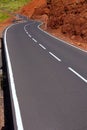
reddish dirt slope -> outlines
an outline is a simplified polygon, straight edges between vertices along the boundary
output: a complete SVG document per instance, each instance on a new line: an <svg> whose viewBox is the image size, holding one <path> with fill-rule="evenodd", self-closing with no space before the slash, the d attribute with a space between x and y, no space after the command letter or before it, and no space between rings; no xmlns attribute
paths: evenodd
<svg viewBox="0 0 87 130"><path fill-rule="evenodd" d="M87 2L84 0L79 0L71 4L65 4L63 7L61 3L60 2L60 6L58 0L52 1L54 0L52 0L50 10L49 18L48 23L48 27L52 29L56 29L56 30L60 29L60 33L62 33L64 37L65 35L67 39L68 38L73 41L73 43L80 47L82 47L86 49L87 49Z"/></svg>
<svg viewBox="0 0 87 130"><path fill-rule="evenodd" d="M87 1L85 0L71 0L73 1L65 0L67 1L61 0L51 0L50 3L45 6L41 6L40 8L35 9L34 13L32 17L36 19L39 18L43 17L44 13L45 14L45 18L44 22L47 22L47 25L45 26L45 30L47 26L47 31L48 31L57 36L69 42L87 50Z"/></svg>
<svg viewBox="0 0 87 130"><path fill-rule="evenodd" d="M22 8L20 12L23 14L28 16L31 17L34 12L35 8L39 8L41 6L46 4L46 0L32 0L32 2L30 2L25 6Z"/></svg>
<svg viewBox="0 0 87 130"><path fill-rule="evenodd" d="M48 31L54 35L77 46L78 46L87 50L87 4L86 0L32 0L32 2L30 2L22 8L21 9L19 12L20 13L27 16L37 20L38 19L42 21L43 21L44 25L43 24L43 29L47 30ZM47 1L49 1L48 5L47 2ZM0 28L2 28L2 24L1 26ZM7 24L6 21L5 23Z"/></svg>
<svg viewBox="0 0 87 130"><path fill-rule="evenodd" d="M33 1L29 3L18 12L24 15L25 15L34 19L38 19L43 21L45 26L43 26L44 29L50 32L54 35L76 45L87 50L87 1L85 0L47 0L51 2L49 4L45 3L48 1L46 0L31 0ZM8 25L10 23L9 20L5 22L3 23L5 24L0 24L0 29L2 30L5 25Z"/></svg>
<svg viewBox="0 0 87 130"><path fill-rule="evenodd" d="M41 5L45 5L46 4L46 0L32 0L32 2L30 2L18 11L18 13L20 13L29 17L31 17L35 9L35 8L39 8ZM14 15L13 18L8 19L6 20L2 23L0 23L0 37L2 34L2 32L6 27L7 26L12 23L12 22L14 18Z"/></svg>
<svg viewBox="0 0 87 130"><path fill-rule="evenodd" d="M10 18L6 20L2 23L0 23L0 38L2 35L2 33L5 28L12 23L13 18Z"/></svg>

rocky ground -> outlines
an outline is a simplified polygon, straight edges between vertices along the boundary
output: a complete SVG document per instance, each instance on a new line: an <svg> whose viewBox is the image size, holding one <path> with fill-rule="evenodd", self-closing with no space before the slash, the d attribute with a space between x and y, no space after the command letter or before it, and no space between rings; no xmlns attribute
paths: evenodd
<svg viewBox="0 0 87 130"><path fill-rule="evenodd" d="M29 17L31 17L33 14L36 8L38 8L42 6L42 5L46 5L46 0L33 0L30 2L22 8L21 9L20 11L19 9L19 13L20 13Z"/></svg>
<svg viewBox="0 0 87 130"><path fill-rule="evenodd" d="M87 1L85 0L71 0L73 1L65 0L67 1L59 0L49 0L51 1L46 4L45 4L38 8L35 8L35 10L32 16L33 19L41 19L46 23L45 30L62 39L69 42L69 43L73 44L78 47L87 50Z"/></svg>

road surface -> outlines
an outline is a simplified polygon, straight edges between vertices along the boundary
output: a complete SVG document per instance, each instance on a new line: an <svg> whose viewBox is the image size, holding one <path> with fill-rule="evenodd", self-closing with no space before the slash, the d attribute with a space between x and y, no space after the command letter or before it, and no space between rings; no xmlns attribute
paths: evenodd
<svg viewBox="0 0 87 130"><path fill-rule="evenodd" d="M13 115L15 116L14 125L15 123L15 130L87 130L87 53L69 45L60 40L56 39L45 33L39 28L40 23L30 20L26 22L12 25L5 30L4 39L4 43L6 56L7 64L11 95L13 103L14 111Z"/></svg>

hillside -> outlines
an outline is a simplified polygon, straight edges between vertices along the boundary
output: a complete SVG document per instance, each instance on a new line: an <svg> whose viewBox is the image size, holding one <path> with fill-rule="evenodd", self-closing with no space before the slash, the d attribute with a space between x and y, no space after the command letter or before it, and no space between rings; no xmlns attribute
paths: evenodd
<svg viewBox="0 0 87 130"><path fill-rule="evenodd" d="M50 0L47 4L39 8L36 8L34 13L32 17L34 19L39 19L39 18L43 19L44 14L45 15L47 24L47 28L45 28L46 30L50 32L54 35L58 36L60 38L78 46L87 50L87 1L85 0L71 0L73 1L65 0L67 1L61 0ZM45 22L44 19L43 21Z"/></svg>
<svg viewBox="0 0 87 130"><path fill-rule="evenodd" d="M31 2L26 5L21 9L20 13L29 17L31 17L33 14L36 8L40 8L42 5L46 5L46 0L32 0Z"/></svg>
<svg viewBox="0 0 87 130"><path fill-rule="evenodd" d="M21 9L20 13L27 16L32 18L33 19L39 20L43 21L43 29L51 33L59 38L60 38L68 42L86 50L87 50L87 21L86 23L87 15L87 1L85 0L51 0L34 0L28 4Z"/></svg>
<svg viewBox="0 0 87 130"><path fill-rule="evenodd" d="M18 10L28 2L32 1L30 0L0 0L0 22L2 22L6 19L10 17L9 16L13 15L11 14Z"/></svg>
<svg viewBox="0 0 87 130"><path fill-rule="evenodd" d="M43 29L62 39L78 46L87 50L87 16L87 1L85 0L51 0L32 0L26 5L22 7L24 8L19 9L18 13L25 15L34 19L43 21ZM17 2L19 1L19 3L26 1L26 2L31 0L16 0ZM2 24L0 24L0 29L2 29ZM6 0L4 1L9 1L10 0ZM4 23L7 24L7 21ZM11 21L10 19L8 22ZM3 3L3 0L1 0L2 1ZM10 2L12 2L11 0ZM0 6L2 6L1 4Z"/></svg>
<svg viewBox="0 0 87 130"><path fill-rule="evenodd" d="M12 23L12 22L14 18L15 13L17 13L20 9L21 8L25 5L31 1L33 0L0 0L0 36L1 36L3 29L7 27L5 26L7 26Z"/></svg>
<svg viewBox="0 0 87 130"><path fill-rule="evenodd" d="M49 16L48 25L49 28L56 29L60 28L61 33L73 40L77 42L82 42L81 43L83 42L85 46L86 45L87 47L87 3L86 1L82 1L77 3L76 2L72 4L67 4L62 6L61 2L59 6L59 3L55 2L52 2L51 4ZM82 45L79 43L79 47L80 46Z"/></svg>

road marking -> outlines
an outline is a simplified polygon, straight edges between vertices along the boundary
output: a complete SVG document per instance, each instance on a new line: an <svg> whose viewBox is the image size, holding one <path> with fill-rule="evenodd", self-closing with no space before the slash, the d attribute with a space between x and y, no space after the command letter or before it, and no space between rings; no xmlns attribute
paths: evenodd
<svg viewBox="0 0 87 130"><path fill-rule="evenodd" d="M25 28L25 30L26 34L31 38L32 37L28 32Z"/></svg>
<svg viewBox="0 0 87 130"><path fill-rule="evenodd" d="M41 44L38 45L45 50L47 49Z"/></svg>
<svg viewBox="0 0 87 130"><path fill-rule="evenodd" d="M13 75L11 63L9 54L7 44L6 37L8 29L15 25L16 24L12 25L5 30L4 39L4 43L6 56L8 71L9 77L9 81L11 88L12 98L14 106L15 115L16 119L17 130L24 130L22 120L20 109L18 100L16 91L15 86L14 78Z"/></svg>
<svg viewBox="0 0 87 130"><path fill-rule="evenodd" d="M38 25L37 28L41 31L53 38L64 43L77 49L83 52L87 53L87 51L75 46L75 45L70 44L70 43L60 39L55 36L54 36L50 33L49 33L39 27L44 24L42 23Z"/></svg>
<svg viewBox="0 0 87 130"><path fill-rule="evenodd" d="M52 53L50 51L49 53L50 55L54 57L54 58L60 62L61 62L61 59L60 59Z"/></svg>
<svg viewBox="0 0 87 130"><path fill-rule="evenodd" d="M28 33L27 33L30 38L33 37Z"/></svg>
<svg viewBox="0 0 87 130"><path fill-rule="evenodd" d="M27 30L24 31L28 34Z"/></svg>
<svg viewBox="0 0 87 130"><path fill-rule="evenodd" d="M81 79L86 83L87 83L87 80L78 73L73 69L70 67L67 68L71 71Z"/></svg>
<svg viewBox="0 0 87 130"><path fill-rule="evenodd" d="M37 42L37 40L33 38L32 39L36 44Z"/></svg>

